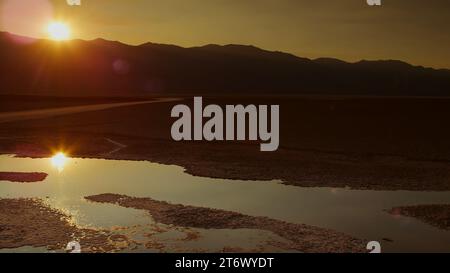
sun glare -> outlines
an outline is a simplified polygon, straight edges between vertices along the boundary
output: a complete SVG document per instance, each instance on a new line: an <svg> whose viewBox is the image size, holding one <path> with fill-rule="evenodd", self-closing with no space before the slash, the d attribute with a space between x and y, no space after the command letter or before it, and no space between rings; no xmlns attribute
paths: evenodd
<svg viewBox="0 0 450 273"><path fill-rule="evenodd" d="M62 172L64 170L64 166L65 166L68 159L66 155L64 153L60 152L56 154L51 158L51 162L54 167L58 169L58 171Z"/></svg>
<svg viewBox="0 0 450 273"><path fill-rule="evenodd" d="M47 30L50 38L54 40L59 41L66 40L70 38L70 29L68 25L64 23L60 22L53 22L48 25Z"/></svg>

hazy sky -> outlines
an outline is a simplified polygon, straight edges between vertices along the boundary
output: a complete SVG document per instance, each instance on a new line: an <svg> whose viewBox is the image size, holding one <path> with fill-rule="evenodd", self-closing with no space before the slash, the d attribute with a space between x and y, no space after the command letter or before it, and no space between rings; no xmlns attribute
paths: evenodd
<svg viewBox="0 0 450 273"><path fill-rule="evenodd" d="M26 35L45 37L45 19L50 12L53 18L70 23L73 38L92 39L99 37L131 44L138 44L148 42L167 43L185 46L195 46L213 43L220 44L250 44L266 49L283 51L310 58L323 57L334 57L350 61L356 61L362 59L398 59L421 65L450 68L450 0L382 0L382 7L371 7L366 4L366 0L82 0L82 7L69 7L64 0L0 0L0 29Z"/></svg>

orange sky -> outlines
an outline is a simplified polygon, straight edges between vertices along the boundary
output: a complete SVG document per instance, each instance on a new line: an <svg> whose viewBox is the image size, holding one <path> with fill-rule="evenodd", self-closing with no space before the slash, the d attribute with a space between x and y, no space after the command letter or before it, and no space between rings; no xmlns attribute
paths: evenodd
<svg viewBox="0 0 450 273"><path fill-rule="evenodd" d="M400 59L411 63L440 68L450 68L450 36L448 32L450 25L450 0L383 0L382 7L369 7L364 0L165 0L82 0L82 7L71 7L66 4L66 0L0 0L0 29L24 35L43 37L47 35L45 31L48 21L55 19L67 22L72 26L72 38L92 39L100 37L130 44L138 44L148 42L167 43L185 46L195 46L213 43L220 44L250 44L266 49L283 51L310 58L323 57L334 57L350 61L356 61L362 59Z"/></svg>

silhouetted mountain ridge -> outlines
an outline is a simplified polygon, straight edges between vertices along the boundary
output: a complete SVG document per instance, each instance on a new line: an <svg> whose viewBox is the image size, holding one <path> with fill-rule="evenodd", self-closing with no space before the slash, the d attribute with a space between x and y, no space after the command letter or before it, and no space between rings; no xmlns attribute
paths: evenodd
<svg viewBox="0 0 450 273"><path fill-rule="evenodd" d="M347 62L331 58L321 58L312 60L277 51L268 51L249 45L207 45L199 47L184 48L174 45L147 43L137 46L126 45L120 42L97 39L89 41L75 40L64 42L56 42L43 39L33 40L29 38L0 32L0 69L1 93L73 96L102 96L106 95L123 96L142 96L154 94L175 94L224 95L237 93L245 95L256 94L285 95L317 94L423 96L450 96L450 71L445 69L440 70L415 66L397 60Z"/></svg>

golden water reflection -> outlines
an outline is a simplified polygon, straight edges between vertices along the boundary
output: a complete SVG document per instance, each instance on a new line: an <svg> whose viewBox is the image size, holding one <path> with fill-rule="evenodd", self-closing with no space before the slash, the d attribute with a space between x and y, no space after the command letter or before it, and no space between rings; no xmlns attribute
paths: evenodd
<svg viewBox="0 0 450 273"><path fill-rule="evenodd" d="M183 167L169 166L143 161L129 161L73 158L61 151L49 159L18 158L13 156L0 155L0 172L42 172L50 174L43 183L11 183L7 181L0 181L0 198L8 199L27 198L38 198L44 200L50 206L64 212L72 217L74 222L79 226L99 229L112 229L116 227L133 228L132 232L136 232L137 240L144 240L156 224L146 211L127 208L111 204L101 204L88 201L83 197L107 193L120 194L140 198L151 198L155 200L178 204L237 212L247 215L267 217L292 223L305 224L334 230L348 234L358 238L381 241L386 238L393 241L382 245L385 252L449 252L450 233L436 228L413 218L392 216L385 211L394 207L424 204L447 204L450 199L450 192L369 191L333 188L304 188L284 185L277 181L250 181L217 179L190 176ZM262 238L268 238L266 233L258 235L253 232L240 235L243 231L201 230L201 239L194 240L196 249L217 250L224 246L236 246L247 249L254 246ZM178 240L182 233L175 236L163 232L161 236L168 236L177 246L171 249L188 246L187 242ZM55 175L55 169L64 170L64 175Z"/></svg>

